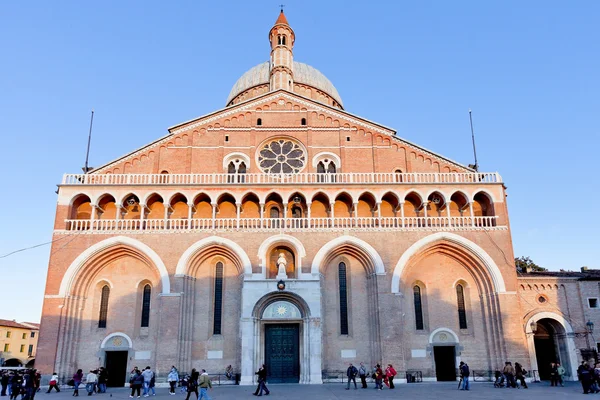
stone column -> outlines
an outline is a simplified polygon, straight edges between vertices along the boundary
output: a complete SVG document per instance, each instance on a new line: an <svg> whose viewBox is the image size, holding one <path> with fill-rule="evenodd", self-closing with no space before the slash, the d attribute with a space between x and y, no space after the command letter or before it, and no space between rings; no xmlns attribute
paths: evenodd
<svg viewBox="0 0 600 400"><path fill-rule="evenodd" d="M240 219L241 207L241 203L237 203L236 201L236 226L238 230L240 227Z"/></svg>
<svg viewBox="0 0 600 400"><path fill-rule="evenodd" d="M264 219L264 211L265 203L259 203L260 207L260 227L261 229L264 228L264 223L263 225Z"/></svg>
<svg viewBox="0 0 600 400"><path fill-rule="evenodd" d="M255 347L255 343L256 339L255 334L255 324L257 324L255 318L249 317L240 319L241 352L241 376L240 385L251 385L254 383L255 369L254 360L256 352Z"/></svg>
<svg viewBox="0 0 600 400"><path fill-rule="evenodd" d="M334 226L334 217L335 219L334 212L334 208L335 202L330 202L330 211L331 225L332 229Z"/></svg>
<svg viewBox="0 0 600 400"><path fill-rule="evenodd" d="M214 231L215 227L215 222L216 217L217 203L211 203L212 209L212 216L211 227Z"/></svg>
<svg viewBox="0 0 600 400"><path fill-rule="evenodd" d="M311 229L311 207L312 203L310 202L308 202L306 203L307 207L307 228Z"/></svg>
<svg viewBox="0 0 600 400"><path fill-rule="evenodd" d="M309 342L309 384L322 384L322 329L321 318L308 318L308 324L304 328L308 330Z"/></svg>

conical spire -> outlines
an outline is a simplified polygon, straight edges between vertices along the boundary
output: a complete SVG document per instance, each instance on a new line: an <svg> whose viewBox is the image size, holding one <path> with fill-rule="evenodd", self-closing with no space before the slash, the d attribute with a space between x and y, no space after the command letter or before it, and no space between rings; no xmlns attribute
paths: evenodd
<svg viewBox="0 0 600 400"><path fill-rule="evenodd" d="M283 9L281 9L281 11L275 23L275 25L282 24L290 26L285 16Z"/></svg>

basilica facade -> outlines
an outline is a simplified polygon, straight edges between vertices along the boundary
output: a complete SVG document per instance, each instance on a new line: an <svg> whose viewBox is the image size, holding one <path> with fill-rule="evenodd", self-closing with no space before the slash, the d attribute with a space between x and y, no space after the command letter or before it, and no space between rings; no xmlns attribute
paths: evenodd
<svg viewBox="0 0 600 400"><path fill-rule="evenodd" d="M235 83L223 109L171 127L166 136L87 173L65 175L60 185L36 366L43 372L69 376L77 369L108 366L113 386L123 385L131 368L151 365L162 380L173 364L182 372L201 367L215 374L231 364L245 385L253 383L259 365L267 364L270 382L320 383L352 362L393 364L398 371L420 371L426 380L454 380L458 361L467 360L472 370L493 371L510 359L529 367L537 360L530 323L536 320L537 306L521 301L527 285L520 282L515 271L504 182L498 173L477 171L401 138L392 129L348 112L335 86L318 69L294 60L295 34L282 11L268 35L269 60L250 69Z"/></svg>

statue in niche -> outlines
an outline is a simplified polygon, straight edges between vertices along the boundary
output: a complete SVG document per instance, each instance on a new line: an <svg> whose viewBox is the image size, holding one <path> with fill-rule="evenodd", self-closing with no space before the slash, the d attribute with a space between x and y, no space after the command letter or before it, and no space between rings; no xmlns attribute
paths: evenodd
<svg viewBox="0 0 600 400"><path fill-rule="evenodd" d="M286 271L287 261L283 252L280 252L277 261L278 270L277 279L286 279L287 277Z"/></svg>

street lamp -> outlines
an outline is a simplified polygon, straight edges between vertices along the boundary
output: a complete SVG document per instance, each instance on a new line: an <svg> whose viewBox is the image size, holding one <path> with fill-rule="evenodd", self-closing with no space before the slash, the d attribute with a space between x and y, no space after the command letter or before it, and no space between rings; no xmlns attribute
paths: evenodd
<svg viewBox="0 0 600 400"><path fill-rule="evenodd" d="M593 333L594 327L594 323L589 320L588 321L586 324L586 328L588 333L591 334Z"/></svg>
<svg viewBox="0 0 600 400"><path fill-rule="evenodd" d="M536 334L538 329L537 322L533 321L531 321L530 326L532 334Z"/></svg>

